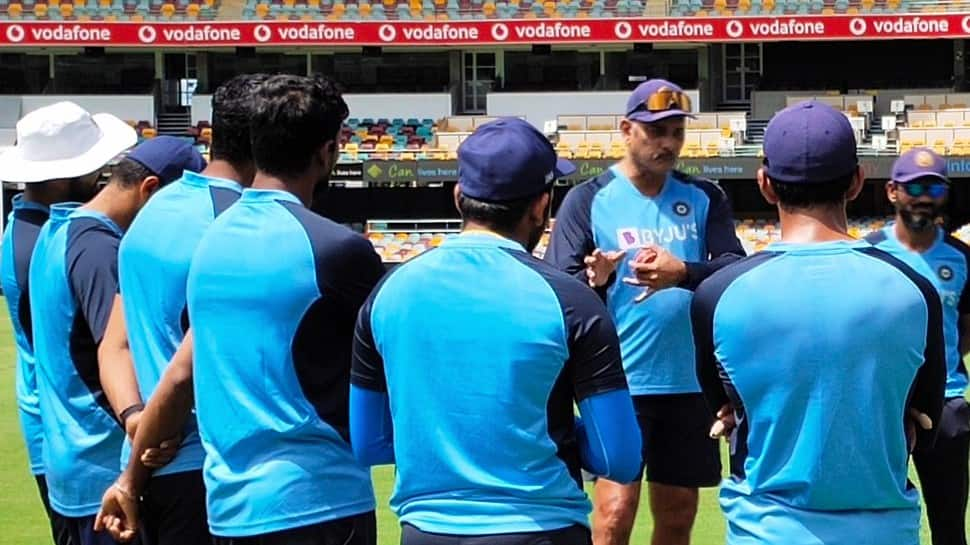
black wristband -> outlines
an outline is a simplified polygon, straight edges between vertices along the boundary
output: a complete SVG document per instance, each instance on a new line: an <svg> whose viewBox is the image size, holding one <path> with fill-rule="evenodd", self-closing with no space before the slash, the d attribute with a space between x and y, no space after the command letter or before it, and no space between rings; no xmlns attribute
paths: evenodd
<svg viewBox="0 0 970 545"><path fill-rule="evenodd" d="M145 407L143 403L137 403L130 406L125 409L120 413L119 417L122 427L124 427L128 418L132 415L143 410Z"/></svg>

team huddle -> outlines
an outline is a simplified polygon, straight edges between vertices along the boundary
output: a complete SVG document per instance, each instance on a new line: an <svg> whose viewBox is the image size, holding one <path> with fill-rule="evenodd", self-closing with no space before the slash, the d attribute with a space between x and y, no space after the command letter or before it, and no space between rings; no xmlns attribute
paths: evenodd
<svg viewBox="0 0 970 545"><path fill-rule="evenodd" d="M62 102L27 114L17 125L17 146L0 157L0 180L23 183L4 234L0 278L16 336L18 405L30 461L57 545L376 545L378 538L370 466L394 463L396 484L389 504L401 523L403 545L628 545L645 479L656 545L690 544L700 488L719 486L729 545L917 545L921 512L919 493L907 478L910 456L915 463L935 545L965 544L970 422L963 357L970 351L970 248L946 234L940 223L949 185L945 161L926 148L900 155L886 189L897 220L861 241L848 235L846 206L864 186L852 127L842 113L815 101L803 102L777 113L766 129L759 191L778 210L783 240L749 257L736 237L729 199L716 183L674 171L692 106L686 93L668 80L644 81L629 98L621 126L627 155L604 173L571 189L560 207L544 259L531 255L549 223L554 181L576 170L539 131L518 118L503 118L480 126L458 149L459 177L454 196L463 233L388 272L366 238L308 209L325 188L339 157L339 131L349 112L336 84L325 77L242 75L227 82L213 94L210 160L180 139L161 136L136 145L135 131L115 117ZM730 439L730 474L722 480L720 437ZM595 480L595 506L584 493L583 480Z"/></svg>

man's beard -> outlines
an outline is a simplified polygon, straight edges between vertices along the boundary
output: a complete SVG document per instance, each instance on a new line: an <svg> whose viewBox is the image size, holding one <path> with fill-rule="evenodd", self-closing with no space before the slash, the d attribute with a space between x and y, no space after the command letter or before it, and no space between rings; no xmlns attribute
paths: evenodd
<svg viewBox="0 0 970 545"><path fill-rule="evenodd" d="M902 206L897 204L897 210L901 219L906 227L914 231L925 231L935 228L937 219L942 215L942 206L931 204L912 205Z"/></svg>

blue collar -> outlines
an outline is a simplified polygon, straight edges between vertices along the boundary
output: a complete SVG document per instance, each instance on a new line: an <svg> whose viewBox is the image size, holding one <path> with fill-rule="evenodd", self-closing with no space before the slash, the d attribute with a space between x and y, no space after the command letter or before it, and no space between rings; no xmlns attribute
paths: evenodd
<svg viewBox="0 0 970 545"><path fill-rule="evenodd" d="M15 195L12 201L13 210L34 210L46 213L50 213L50 207L38 202L24 200L24 195L22 193Z"/></svg>
<svg viewBox="0 0 970 545"><path fill-rule="evenodd" d="M302 201L294 194L288 191L282 190L248 188L243 191L240 202L246 203L273 202L284 201L294 203L303 206Z"/></svg>
<svg viewBox="0 0 970 545"><path fill-rule="evenodd" d="M462 232L459 236L447 239L440 245L443 247L466 247L489 248L506 248L521 251L525 251L524 246L518 242L500 235L491 231L483 230L467 230Z"/></svg>

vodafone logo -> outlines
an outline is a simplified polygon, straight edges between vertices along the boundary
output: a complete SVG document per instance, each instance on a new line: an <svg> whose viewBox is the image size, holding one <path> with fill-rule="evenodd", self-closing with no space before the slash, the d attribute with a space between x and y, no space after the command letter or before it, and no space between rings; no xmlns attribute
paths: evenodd
<svg viewBox="0 0 970 545"><path fill-rule="evenodd" d="M632 34L632 27L629 23L625 21L621 21L616 24L614 28L614 32L617 38L622 39L628 39Z"/></svg>
<svg viewBox="0 0 970 545"><path fill-rule="evenodd" d="M734 38L738 38L742 36L743 32L743 26L740 21L733 19L727 22L726 28L726 32L730 37Z"/></svg>
<svg viewBox="0 0 970 545"><path fill-rule="evenodd" d="M379 37L382 41L387 42L393 41L396 37L396 30L393 25L385 24L380 27L378 31Z"/></svg>
<svg viewBox="0 0 970 545"><path fill-rule="evenodd" d="M508 26L502 23L498 23L493 25L491 30L491 34L494 40L499 41L503 41L507 39L509 34Z"/></svg>
<svg viewBox="0 0 970 545"><path fill-rule="evenodd" d="M860 36L866 33L867 29L867 24L865 20L860 18L855 18L850 21L849 29L852 34L856 36Z"/></svg>
<svg viewBox="0 0 970 545"><path fill-rule="evenodd" d="M22 41L25 36L25 32L22 26L14 24L9 26L6 31L6 37L9 42L17 43Z"/></svg>
<svg viewBox="0 0 970 545"><path fill-rule="evenodd" d="M138 30L138 36L139 40L143 43L151 43L155 41L157 36L157 33L153 26L143 25Z"/></svg>
<svg viewBox="0 0 970 545"><path fill-rule="evenodd" d="M967 16L962 19L961 24L962 29L964 33L969 34L970 34L970 16Z"/></svg>
<svg viewBox="0 0 970 545"><path fill-rule="evenodd" d="M258 25L254 28L254 37L256 41L264 43L269 41L272 37L271 29L266 25L262 24Z"/></svg>

